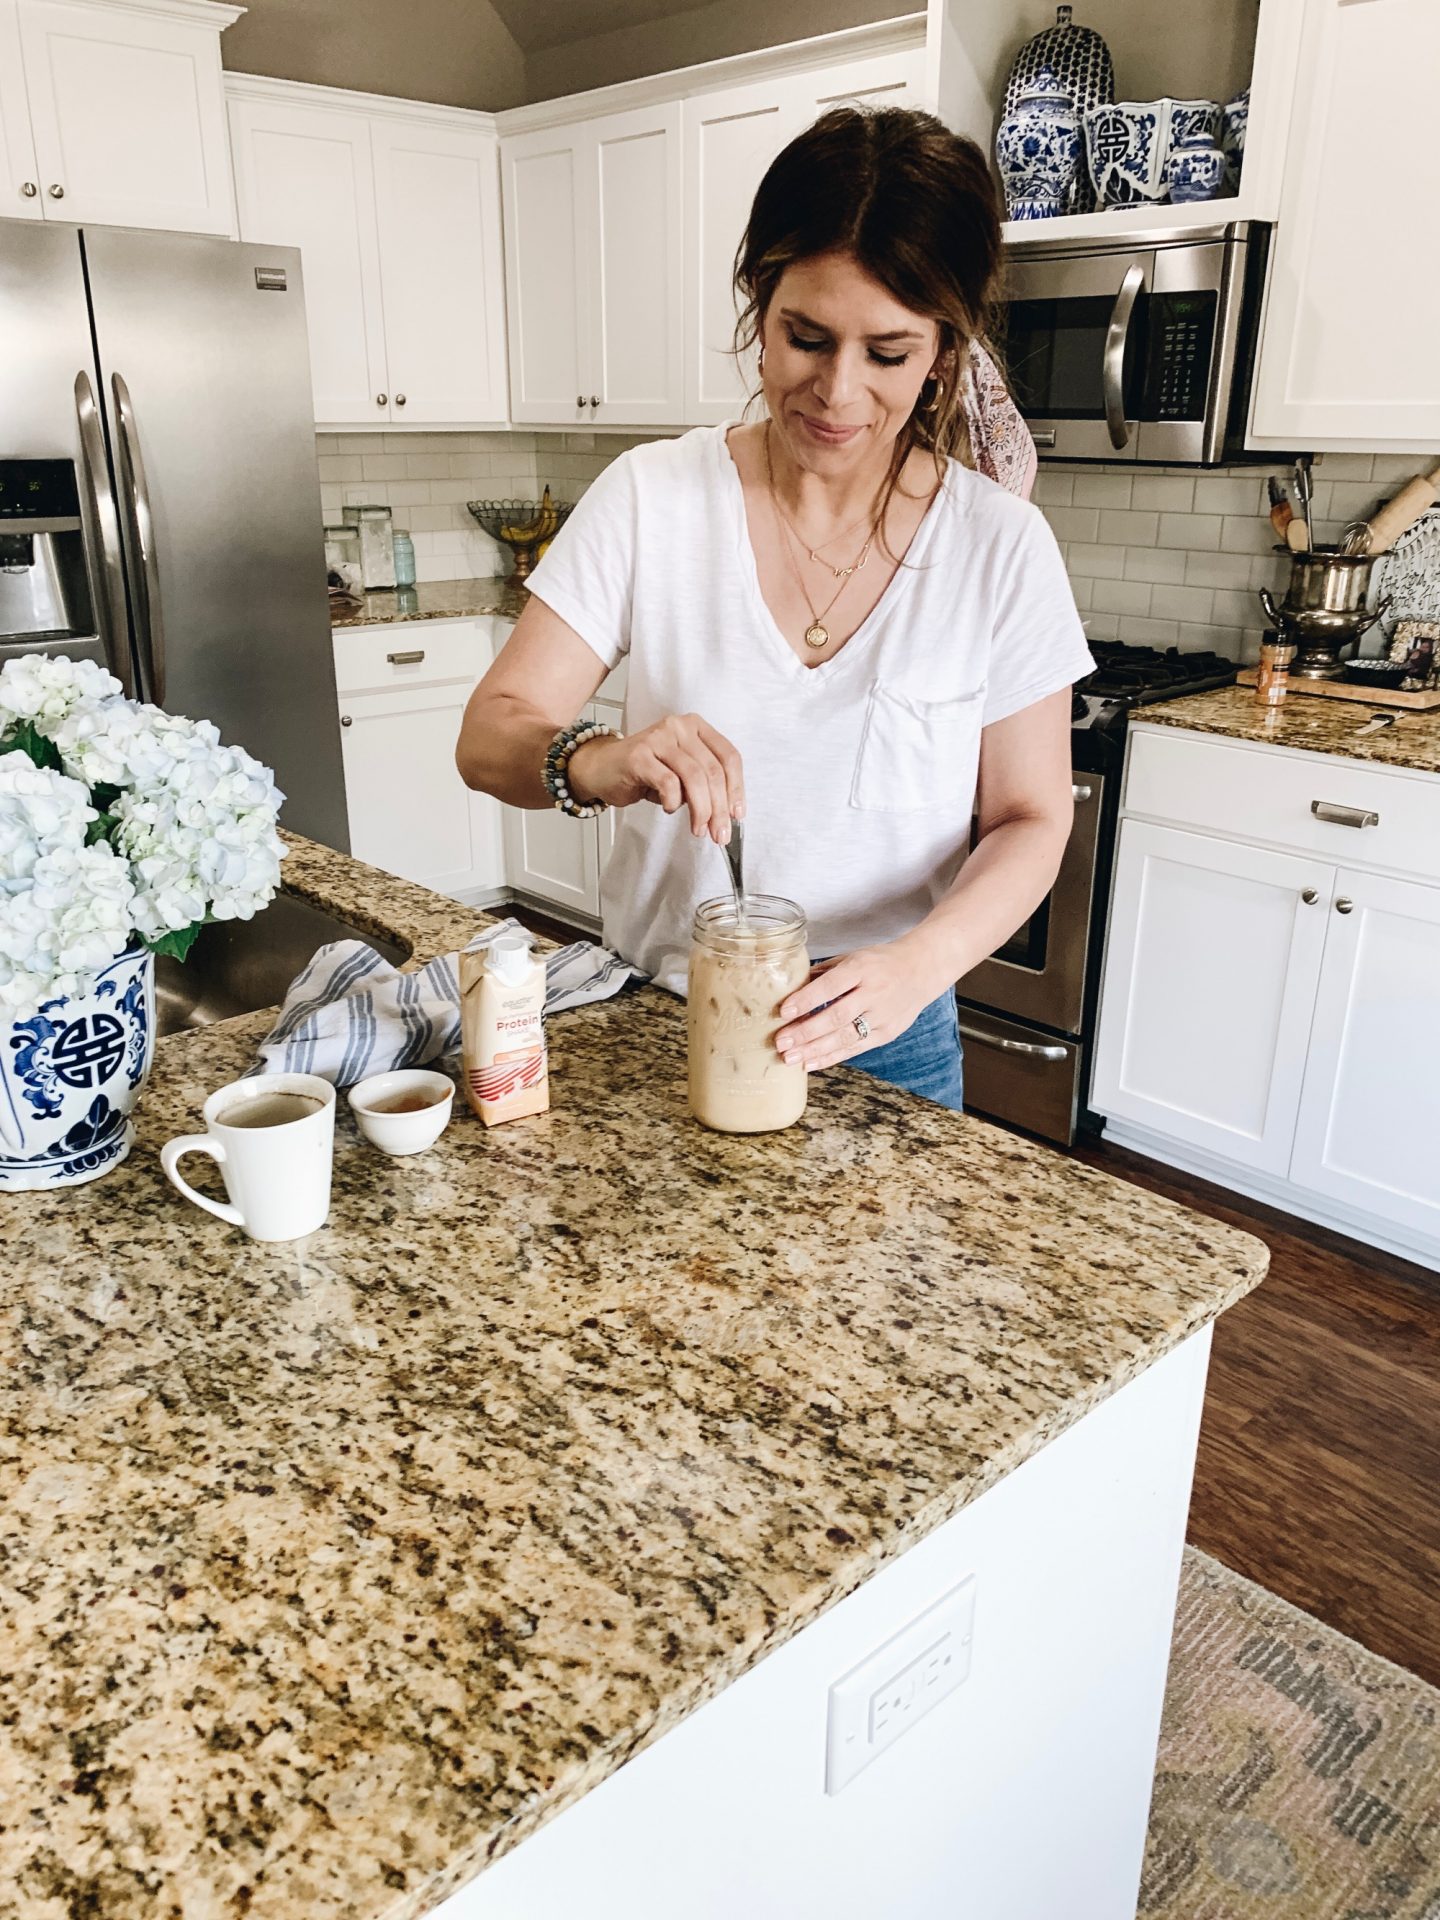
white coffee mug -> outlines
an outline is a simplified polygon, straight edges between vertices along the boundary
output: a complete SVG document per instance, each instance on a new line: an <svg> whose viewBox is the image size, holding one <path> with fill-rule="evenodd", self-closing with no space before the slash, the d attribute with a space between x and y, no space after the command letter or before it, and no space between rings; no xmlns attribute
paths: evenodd
<svg viewBox="0 0 1440 1920"><path fill-rule="evenodd" d="M336 1094L330 1082L304 1073L269 1073L238 1080L209 1095L202 1110L207 1132L173 1139L161 1147L161 1163L169 1180L188 1200L260 1241L285 1241L307 1235L326 1223L330 1203ZM178 1162L188 1152L206 1153L219 1163L230 1205L217 1202L192 1188L178 1172ZM287 1095L320 1103L295 1117L262 1124L267 1104Z"/></svg>

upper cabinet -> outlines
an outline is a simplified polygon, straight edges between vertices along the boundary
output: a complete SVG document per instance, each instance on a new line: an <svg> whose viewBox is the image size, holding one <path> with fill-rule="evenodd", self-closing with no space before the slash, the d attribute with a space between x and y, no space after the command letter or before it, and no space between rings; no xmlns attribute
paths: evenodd
<svg viewBox="0 0 1440 1920"><path fill-rule="evenodd" d="M0 217L40 218L221 234L233 233L234 221L218 36L241 10L203 0L102 0L0 0Z"/></svg>
<svg viewBox="0 0 1440 1920"><path fill-rule="evenodd" d="M846 100L921 105L925 58L919 30L886 27L723 65L723 73L751 73L741 84L719 85L720 69L704 68L501 116L512 419L557 426L668 427L727 419L741 409L752 370L734 362L733 266L755 189L775 154L822 111ZM667 96L624 104L658 88ZM855 44L877 50L854 57Z"/></svg>
<svg viewBox="0 0 1440 1920"><path fill-rule="evenodd" d="M241 238L300 247L318 426L493 425L507 417L497 141L485 116L390 103L340 92L232 75L227 84Z"/></svg>
<svg viewBox="0 0 1440 1920"><path fill-rule="evenodd" d="M753 352L737 362L733 349L737 313L733 285L734 263L755 192L769 164L786 144L827 108L846 102L921 106L925 56L918 46L860 60L776 75L743 86L698 94L684 102L684 421L691 424L720 422L737 416L756 383Z"/></svg>
<svg viewBox="0 0 1440 1920"><path fill-rule="evenodd" d="M519 134L502 142L512 418L518 422L570 425L671 425L683 418L680 315L682 213L681 116L678 102L663 103Z"/></svg>
<svg viewBox="0 0 1440 1920"><path fill-rule="evenodd" d="M1440 75L1440 9L1433 0L1308 0L1298 51L1294 104L1252 411L1252 441L1295 447L1430 450L1440 441L1440 359L1434 351L1434 311L1440 300L1440 254L1423 236L1433 230L1433 124L1436 75Z"/></svg>

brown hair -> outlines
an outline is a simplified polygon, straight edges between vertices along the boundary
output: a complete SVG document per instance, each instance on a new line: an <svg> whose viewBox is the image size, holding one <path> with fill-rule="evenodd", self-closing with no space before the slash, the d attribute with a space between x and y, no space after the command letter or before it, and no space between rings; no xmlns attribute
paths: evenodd
<svg viewBox="0 0 1440 1920"><path fill-rule="evenodd" d="M891 484L915 446L931 449L941 474L948 455L974 466L963 398L970 345L985 338L997 290L1000 255L1000 219L993 183L982 149L925 111L837 107L826 112L778 154L760 183L734 266L734 284L742 307L734 338L737 354L757 343L768 305L787 266L829 252L847 252L904 307L938 323L938 363L947 368L937 408L929 409L936 390L928 383L896 442Z"/></svg>

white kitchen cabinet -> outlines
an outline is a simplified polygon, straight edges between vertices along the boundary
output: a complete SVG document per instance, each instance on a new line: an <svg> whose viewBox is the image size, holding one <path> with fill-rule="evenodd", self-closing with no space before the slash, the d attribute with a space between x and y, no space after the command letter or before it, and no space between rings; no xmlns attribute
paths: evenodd
<svg viewBox="0 0 1440 1920"><path fill-rule="evenodd" d="M22 60L17 0L0 0L0 218L43 219L45 203L41 195Z"/></svg>
<svg viewBox="0 0 1440 1920"><path fill-rule="evenodd" d="M518 423L627 426L675 424L682 416L680 107L677 101L515 135L502 143L507 310L509 326L512 418Z"/></svg>
<svg viewBox="0 0 1440 1920"><path fill-rule="evenodd" d="M1106 1117L1106 1138L1440 1269L1440 779L1427 772L1141 723L1131 728L1089 1104Z"/></svg>
<svg viewBox="0 0 1440 1920"><path fill-rule="evenodd" d="M1096 1109L1266 1172L1283 1174L1288 1168L1305 1066L1306 1044L1324 943L1332 871L1321 861L1136 821L1124 822L1117 857L1091 1100Z"/></svg>
<svg viewBox="0 0 1440 1920"><path fill-rule="evenodd" d="M498 155L496 136L482 129L376 117L370 127L379 236L386 353L393 419L419 425L504 419L507 413Z"/></svg>
<svg viewBox="0 0 1440 1920"><path fill-rule="evenodd" d="M455 766L455 750L466 703L492 657L491 623L484 621L406 624L337 631L334 642L351 850L357 858L457 898L487 903L504 893L505 867L500 802L466 788Z"/></svg>
<svg viewBox="0 0 1440 1920"><path fill-rule="evenodd" d="M1340 868L1336 875L1290 1177L1305 1188L1399 1222L1440 1242L1440 888Z"/></svg>
<svg viewBox="0 0 1440 1920"><path fill-rule="evenodd" d="M1434 91L1440 68L1440 8L1429 0L1310 0L1304 10L1281 199L1253 397L1251 442L1297 447L1431 451L1440 440L1440 359L1434 351L1434 312L1440 301L1440 252L1424 238L1434 227L1433 153ZM1363 235L1363 284L1386 293L1368 299L1357 287L1356 235Z"/></svg>
<svg viewBox="0 0 1440 1920"><path fill-rule="evenodd" d="M3 215L221 234L233 233L234 216L218 36L242 10L204 0L168 0L164 7L111 0L20 0L0 10L0 179L5 187Z"/></svg>
<svg viewBox="0 0 1440 1920"><path fill-rule="evenodd" d="M317 425L331 425L389 418L379 246L372 178L369 123L363 115L273 95L267 90L263 95L231 94L230 115L241 239L300 248Z"/></svg>
<svg viewBox="0 0 1440 1920"><path fill-rule="evenodd" d="M736 319L732 269L756 189L771 161L806 125L831 106L848 102L916 106L923 82L924 51L916 47L837 65L772 75L746 85L695 95L684 104L684 419L691 424L716 423L737 417L756 382L753 352L738 363L732 351Z"/></svg>
<svg viewBox="0 0 1440 1920"><path fill-rule="evenodd" d="M506 873L508 884L519 894L555 908L562 918L578 917L581 924L599 923L599 836L597 820L577 820L553 808L533 809L505 808Z"/></svg>
<svg viewBox="0 0 1440 1920"><path fill-rule="evenodd" d="M302 252L317 426L476 426L505 420L506 386L497 142L490 117L437 108L391 106L370 96L233 75L227 84L241 238L297 246Z"/></svg>

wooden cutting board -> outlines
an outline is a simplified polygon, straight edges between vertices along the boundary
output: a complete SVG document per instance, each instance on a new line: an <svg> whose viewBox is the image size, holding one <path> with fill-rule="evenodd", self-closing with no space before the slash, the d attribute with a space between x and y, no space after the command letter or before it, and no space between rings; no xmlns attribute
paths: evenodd
<svg viewBox="0 0 1440 1920"><path fill-rule="evenodd" d="M1291 675L1287 677L1288 695L1316 696L1359 703L1378 708L1393 708L1420 712L1440 710L1440 688L1411 692L1381 688L1368 688L1359 684L1336 680L1314 680ZM1242 668L1238 676L1238 684L1252 688L1257 682L1257 668Z"/></svg>

